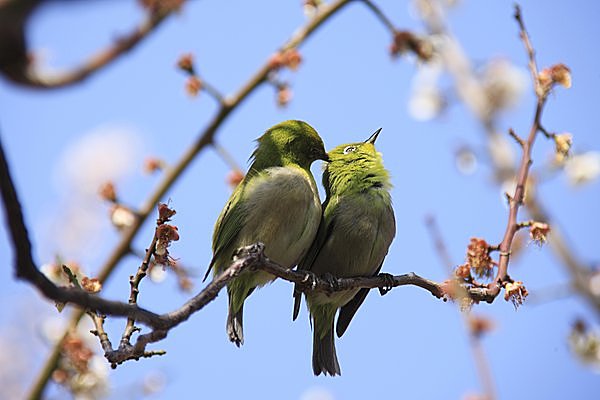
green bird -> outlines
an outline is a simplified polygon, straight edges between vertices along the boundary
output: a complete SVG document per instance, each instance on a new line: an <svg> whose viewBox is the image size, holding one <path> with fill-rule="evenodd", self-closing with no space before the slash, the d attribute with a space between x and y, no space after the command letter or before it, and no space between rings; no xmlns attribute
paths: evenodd
<svg viewBox="0 0 600 400"><path fill-rule="evenodd" d="M323 204L323 215L316 238L307 255L298 267L325 278L368 276L378 274L395 234L395 220L390 193L391 186L388 173L383 164L381 154L376 151L374 144L381 130L380 129L364 142L338 146L328 153L330 161L325 168L322 181L326 191L326 199ZM356 312L367 296L369 289L354 289L330 294L319 292L307 292L306 297L313 325L313 349L312 362L314 375L341 375L335 348L333 329L335 315L339 309L336 330L338 338L343 335ZM293 319L297 318L302 294L296 290Z"/></svg>
<svg viewBox="0 0 600 400"><path fill-rule="evenodd" d="M215 277L231 264L234 253L238 248L260 242L265 244L265 255L275 262L285 267L292 268L304 257L315 237L321 216L321 206L316 184L309 168L315 160L329 160L322 140L313 127L303 121L289 120L278 124L270 128L257 140L258 144L251 157L251 165L247 174L234 191L216 222L212 242L213 256L205 280L212 268ZM255 289L273 280L274 276L263 271L243 272L228 284L227 289L229 300L227 331L230 340L239 347L243 342L243 302Z"/></svg>

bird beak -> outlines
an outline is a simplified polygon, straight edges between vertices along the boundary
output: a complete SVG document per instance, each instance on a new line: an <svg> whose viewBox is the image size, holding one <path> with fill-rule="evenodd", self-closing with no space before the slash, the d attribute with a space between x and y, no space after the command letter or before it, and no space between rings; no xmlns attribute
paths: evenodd
<svg viewBox="0 0 600 400"><path fill-rule="evenodd" d="M382 129L383 128L378 128L365 142L365 143L369 143L374 145L377 138Z"/></svg>
<svg viewBox="0 0 600 400"><path fill-rule="evenodd" d="M325 154L324 152L320 158L322 160L326 162L330 162L330 158L328 154L325 151Z"/></svg>

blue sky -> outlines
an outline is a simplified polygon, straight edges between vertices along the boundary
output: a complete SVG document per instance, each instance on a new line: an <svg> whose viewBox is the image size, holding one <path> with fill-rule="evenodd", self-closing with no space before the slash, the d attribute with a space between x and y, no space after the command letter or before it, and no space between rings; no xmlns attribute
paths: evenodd
<svg viewBox="0 0 600 400"><path fill-rule="evenodd" d="M58 251L66 260L77 260L92 277L119 236L108 222L108 208L94 195L97 181L114 177L121 197L127 204L140 205L159 179L141 174L142 159L152 155L174 163L211 117L216 103L204 93L192 100L184 91L185 78L174 66L181 53L193 52L200 74L226 94L233 93L306 19L298 1L193 1L133 51L80 85L53 91L26 90L0 79L0 130L24 208L39 264L51 262ZM388 57L389 33L357 1L337 15L300 48L304 61L296 73L287 73L295 96L287 108L277 108L272 87L263 86L232 114L217 133L217 139L244 168L258 136L269 126L286 119L305 119L321 133L327 148L367 138L377 128L384 127L377 143L392 177L398 234L382 269L395 274L412 271L435 280L445 280L445 271L433 249L423 218L435 215L455 263L462 263L469 238L475 236L498 242L503 235L507 216L500 189L492 183L490 164L482 156L473 175L460 174L455 167L455 150L466 145L482 153L485 143L481 127L464 106L453 101L443 115L432 121L416 121L407 110L416 69L414 61ZM114 397L131 392L150 372L161 371L168 383L156 397L299 398L318 391L336 399L376 396L428 399L457 398L480 389L463 324L455 306L436 301L429 293L414 287L398 288L384 297L371 293L337 348L343 375L336 379L311 375L311 333L305 308L296 323L291 323L291 284L278 281L254 294L247 302L245 316L246 344L239 350L228 342L224 331L227 299L223 296L169 334L168 338L154 347L168 350L164 357L129 363L110 373ZM501 299L474 309L496 321L496 330L483 340L500 398L590 398L600 387L597 374L581 365L569 351L566 340L572 322L578 315L595 322L598 317L576 296L515 309ZM550 96L543 120L548 130L573 132L575 152L600 149L595 123L600 82L600 65L595 38L600 37L596 2L524 2L522 10L542 67L564 61L573 71L573 87ZM30 41L44 65L59 68L70 66L131 27L142 15L134 1L46 5L31 20ZM166 196L178 213L174 220L182 239L172 246L172 254L202 275L211 256L210 243L213 224L230 193L225 178L230 168L210 149L202 153ZM526 72L526 58L512 14L512 2L464 2L449 13L449 25L476 66L495 56L505 59ZM13 279L11 251L4 232L0 250L4 266L0 281L0 300L8 306L0 308L0 337L18 337L26 352L24 379L28 383L40 367L48 350L40 332L56 311L30 287ZM585 263L599 262L596 226L600 221L600 186L597 181L574 189L560 172L540 185L539 194L566 233L570 244ZM511 274L534 292L566 281L568 277L549 249L529 245L511 267ZM173 310L189 296L178 291L173 276L160 284L144 281L139 304L159 312ZM503 114L498 126L525 134L533 116L534 97L528 83L516 108ZM422 25L406 2L383 0L377 2L399 27L423 32ZM127 257L105 287L105 296L126 301L129 275L137 268L138 260ZM541 139L534 149L534 169L551 158L554 143ZM140 250L151 240L151 223L134 242ZM120 334L124 320L113 320L107 325L113 338ZM314 165L315 179L320 180L320 165ZM451 88L449 79L442 78L441 87Z"/></svg>

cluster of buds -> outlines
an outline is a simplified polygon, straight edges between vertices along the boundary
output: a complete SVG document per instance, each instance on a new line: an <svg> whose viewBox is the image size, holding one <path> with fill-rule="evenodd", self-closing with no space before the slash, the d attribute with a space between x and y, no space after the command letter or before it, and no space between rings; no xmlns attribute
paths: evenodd
<svg viewBox="0 0 600 400"><path fill-rule="evenodd" d="M98 278L89 278L86 276L81 279L81 288L90 293L97 293L101 291L102 287L102 285Z"/></svg>
<svg viewBox="0 0 600 400"><path fill-rule="evenodd" d="M116 187L114 183L109 181L101 185L99 192L100 197L104 200L112 204L109 213L111 222L118 230L122 230L128 228L135 222L136 216L134 212L130 208L119 203Z"/></svg>
<svg viewBox="0 0 600 400"><path fill-rule="evenodd" d="M569 344L571 349L578 357L581 361L597 368L600 368L600 333L592 329L581 319L577 319L574 323L569 338Z"/></svg>
<svg viewBox="0 0 600 400"><path fill-rule="evenodd" d="M494 327L494 323L491 319L481 316L469 315L468 320L468 324L469 330L472 336L476 338L481 338L485 334L493 330L495 326Z"/></svg>
<svg viewBox="0 0 600 400"><path fill-rule="evenodd" d="M558 164L561 164L569 157L572 144L572 135L566 132L559 134L555 134L552 136L554 140L555 144L555 159Z"/></svg>
<svg viewBox="0 0 600 400"><path fill-rule="evenodd" d="M236 168L229 171L229 172L226 177L226 181L232 190L236 188L241 182L244 178L245 177L244 173L240 170Z"/></svg>
<svg viewBox="0 0 600 400"><path fill-rule="evenodd" d="M535 244L541 246L547 242L547 237L551 229L549 224L540 222L533 221L530 226L529 231L530 237Z"/></svg>
<svg viewBox="0 0 600 400"><path fill-rule="evenodd" d="M523 304L524 299L528 296L528 292L524 285L522 281L517 281L515 282L510 282L506 283L505 288L505 293L504 298L507 302L510 300L513 304L516 309Z"/></svg>
<svg viewBox="0 0 600 400"><path fill-rule="evenodd" d="M538 80L537 94L541 97L546 97L551 91L556 84L558 84L566 88L570 88L572 84L570 69L564 64L560 63L544 69L539 73Z"/></svg>
<svg viewBox="0 0 600 400"><path fill-rule="evenodd" d="M491 278L493 275L493 270L496 263L492 259L490 255L490 246L484 239L476 238L471 238L467 249L466 260L468 265L473 271L477 277L482 277Z"/></svg>
<svg viewBox="0 0 600 400"><path fill-rule="evenodd" d="M188 79L185 85L186 91L190 96L195 97L202 90L204 86L202 81L196 72L194 64L193 54L187 53L180 57L177 63L177 67L187 75Z"/></svg>
<svg viewBox="0 0 600 400"><path fill-rule="evenodd" d="M272 55L268 62L269 69L273 71L281 69L286 67L293 71L297 70L302 61L302 56L296 48L289 48L282 51L280 51Z"/></svg>
<svg viewBox="0 0 600 400"><path fill-rule="evenodd" d="M63 342L61 352L61 357L57 367L52 374L53 381L65 387L77 397L96 398L103 395L107 388L107 372L106 363L102 362L94 353L91 349L90 345L79 334L72 333L67 336Z"/></svg>
<svg viewBox="0 0 600 400"><path fill-rule="evenodd" d="M157 220L157 224L160 225L164 223L169 222L172 217L176 214L176 211L168 206L168 204L163 203L159 203L158 206L158 212L159 216Z"/></svg>
<svg viewBox="0 0 600 400"><path fill-rule="evenodd" d="M164 170L166 166L166 163L162 160L158 158L153 157L149 157L144 160L143 167L143 172L147 174L151 174Z"/></svg>
<svg viewBox="0 0 600 400"><path fill-rule="evenodd" d="M186 91L190 96L195 97L196 97L201 90L202 90L203 86L201 79L198 76L194 75L188 78L185 85Z"/></svg>
<svg viewBox="0 0 600 400"><path fill-rule="evenodd" d="M114 183L110 181L107 181L100 186L99 191L98 191L101 198L106 201L113 203L117 203L117 198L116 189Z"/></svg>
<svg viewBox="0 0 600 400"><path fill-rule="evenodd" d="M156 263L164 265L172 265L175 261L170 257L168 249L173 241L179 241L178 227L166 223L174 214L175 216L176 211L170 208L165 203L160 203L158 207L159 215L157 220L156 237L156 243L154 249L154 259Z"/></svg>
<svg viewBox="0 0 600 400"><path fill-rule="evenodd" d="M190 53L186 53L181 56L177 62L177 67L184 72L190 75L195 75L194 63L194 59L192 54Z"/></svg>
<svg viewBox="0 0 600 400"><path fill-rule="evenodd" d="M471 273L471 268L469 264L467 263L463 263L465 264L460 265L454 270L455 277L465 281L470 281L473 279Z"/></svg>
<svg viewBox="0 0 600 400"><path fill-rule="evenodd" d="M393 41L390 47L390 53L394 58L407 52L413 52L420 60L425 62L430 60L433 56L434 50L432 43L416 35L409 31L404 30L400 31L396 31L393 36Z"/></svg>
<svg viewBox="0 0 600 400"><path fill-rule="evenodd" d="M291 100L293 96L293 93L291 89L287 83L281 83L277 85L276 100L278 106L280 107L284 107L288 105Z"/></svg>

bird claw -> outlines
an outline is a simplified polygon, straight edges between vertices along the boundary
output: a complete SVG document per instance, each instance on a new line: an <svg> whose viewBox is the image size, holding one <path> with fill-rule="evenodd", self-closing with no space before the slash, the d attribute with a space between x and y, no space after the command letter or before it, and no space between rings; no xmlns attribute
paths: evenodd
<svg viewBox="0 0 600 400"><path fill-rule="evenodd" d="M255 256L263 254L265 246L262 242L258 242L251 245L246 246L238 248L233 255L233 260L235 261L241 258L252 256Z"/></svg>
<svg viewBox="0 0 600 400"><path fill-rule="evenodd" d="M311 291L315 289L317 284L317 275L310 271L304 271L305 275L304 279L303 279L302 283L305 284L310 287Z"/></svg>
<svg viewBox="0 0 600 400"><path fill-rule="evenodd" d="M330 287L330 292L332 292L336 291L339 287L337 278L331 274L327 272L328 273L324 273L321 277Z"/></svg>
<svg viewBox="0 0 600 400"><path fill-rule="evenodd" d="M385 286L381 287L378 288L380 295L383 296L389 292L394 286L395 281L394 280L394 276L388 273L381 273L377 275L384 280Z"/></svg>

